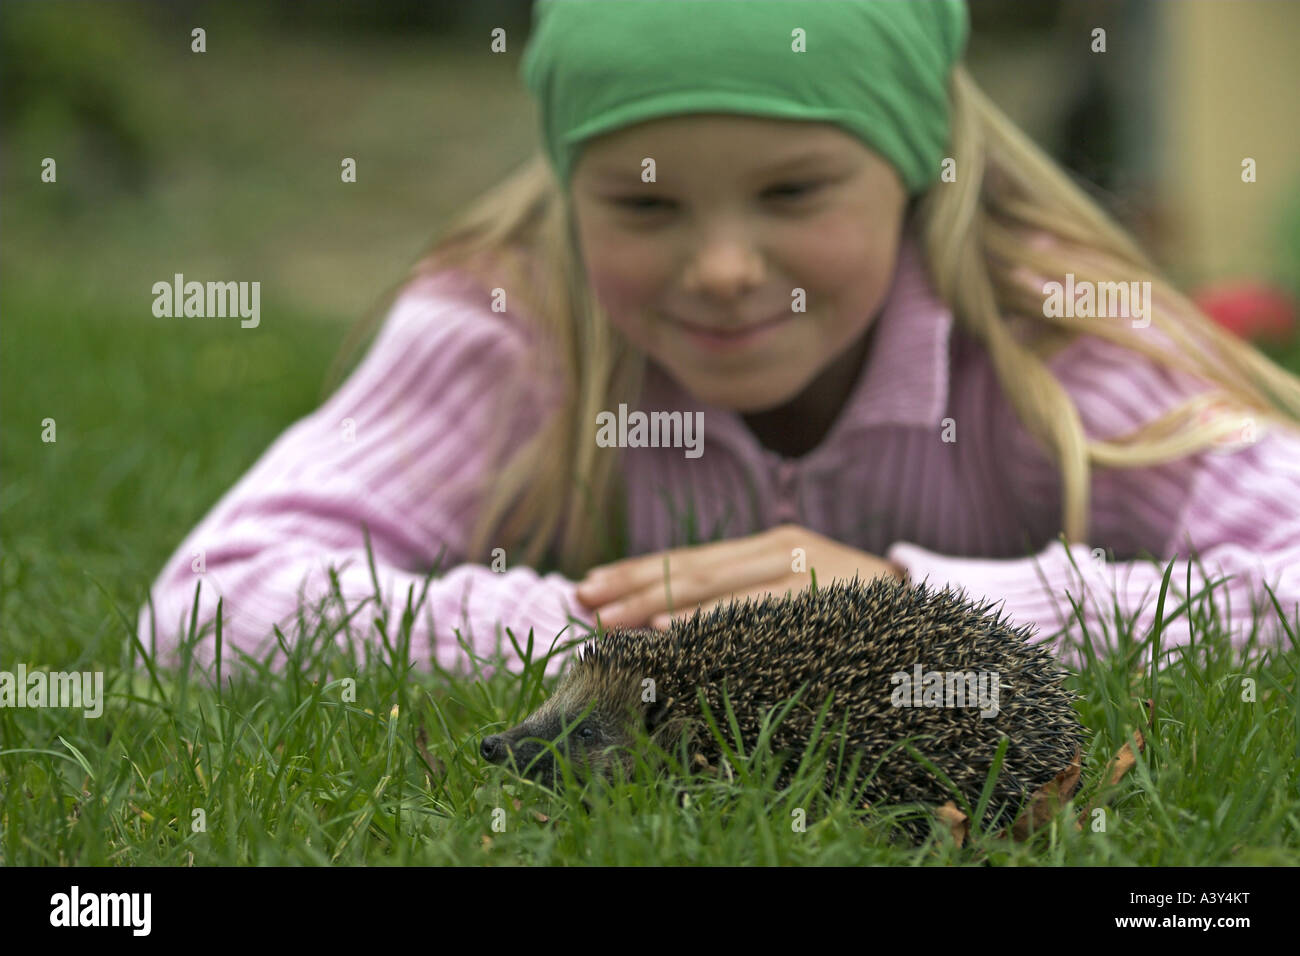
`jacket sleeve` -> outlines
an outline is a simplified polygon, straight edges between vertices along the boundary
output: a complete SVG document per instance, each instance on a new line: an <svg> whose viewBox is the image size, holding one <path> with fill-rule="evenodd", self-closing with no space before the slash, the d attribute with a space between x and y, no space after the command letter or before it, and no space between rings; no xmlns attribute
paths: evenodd
<svg viewBox="0 0 1300 956"><path fill-rule="evenodd" d="M1059 641L1060 656L1075 664L1081 663L1083 635L1071 601L1080 605L1097 654L1115 648L1115 605L1124 619L1135 618L1134 639L1141 640L1151 632L1165 566L1174 561L1165 604L1161 647L1187 644L1193 635L1186 614L1167 620L1184 599L1190 578L1193 599L1210 582L1227 577L1212 593L1237 645L1251 633L1252 601L1261 608L1260 640L1284 642L1282 626L1263 585L1270 584L1289 622L1300 599L1300 431L1279 424L1265 430L1260 422L1255 441L1217 447L1155 467L1092 469L1090 541L1067 548L1057 540L1035 555L1009 560L978 560L939 555L903 541L887 553L907 569L913 580L966 587L971 596L998 600L1014 623L1034 623L1039 641ZM1077 404L1088 436L1105 439L1123 435L1209 385L1102 339L1086 335L1048 363ZM1062 493L1057 467L1005 404L996 411L989 433L1003 464L1005 478L1028 526L1058 527Z"/></svg>
<svg viewBox="0 0 1300 956"><path fill-rule="evenodd" d="M383 604L390 605L389 634L394 636L412 590L411 605L418 603L427 573L438 566L411 630L411 658L425 668L431 660L448 669L466 669L470 663L457 639L457 630L476 655L490 655L499 647L509 664L519 661L503 629L508 626L522 645L534 629L534 657L544 653L559 634L563 642L580 635L586 612L574 597L575 584L558 574L541 575L524 566L499 571L465 562L472 524L481 503L481 480L497 463L489 458L496 428L506 427L511 448L539 427L547 395L518 403L501 422L493 398L503 383L534 372L525 335L487 305L484 296L464 273L447 271L414 283L397 299L363 362L322 406L287 429L186 538L162 570L152 588L157 653L164 664L176 665L180 640L187 632L197 584L199 588L198 631L215 617L218 597L222 597L223 659L232 660L234 647L258 657L276 646L275 624L288 641L296 639L300 596L308 609L332 593L328 568L335 567L354 635L379 644L381 637L370 625L379 613L362 527L367 527ZM210 625L195 647L194 661L205 669L213 659L213 630ZM150 608L144 604L137 623L144 647L150 647Z"/></svg>

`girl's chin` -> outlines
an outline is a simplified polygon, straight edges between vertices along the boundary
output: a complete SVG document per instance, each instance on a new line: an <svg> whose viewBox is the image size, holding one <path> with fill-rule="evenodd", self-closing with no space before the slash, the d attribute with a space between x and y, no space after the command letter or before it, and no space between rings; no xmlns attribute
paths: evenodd
<svg viewBox="0 0 1300 956"><path fill-rule="evenodd" d="M724 373L701 373L694 369L684 373L667 366L680 386L701 402L743 414L754 414L780 407L799 393L800 383L783 375L779 377L771 374L755 373L728 375Z"/></svg>

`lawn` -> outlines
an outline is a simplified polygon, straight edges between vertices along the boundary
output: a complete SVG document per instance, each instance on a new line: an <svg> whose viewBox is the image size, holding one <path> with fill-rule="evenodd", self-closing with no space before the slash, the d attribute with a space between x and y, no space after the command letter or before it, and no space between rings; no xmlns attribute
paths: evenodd
<svg viewBox="0 0 1300 956"><path fill-rule="evenodd" d="M198 326L186 338L166 334L166 322L105 314L90 322L82 312L7 282L4 303L4 548L0 613L5 668L104 671L108 701L100 719L61 709L0 709L1 861L8 864L456 863L970 863L1167 864L1300 862L1298 652L1233 654L1205 601L1192 608L1200 623L1196 648L1167 653L1155 676L1139 665L1141 634L1130 651L1096 663L1072 680L1091 737L1075 806L1029 845L978 835L960 849L939 831L920 849L890 840L888 820L855 814L847 794L825 801L805 779L778 793L763 784L771 759L742 760L736 782L645 776L600 795L546 794L482 763L475 751L482 734L513 725L546 691L535 666L523 674L447 675L408 658L400 612L389 621L387 643L373 634L348 656L323 650L322 629L292 635L296 661L279 672L256 672L220 688L141 664L130 636L134 610L169 549L288 422L313 407L335 342L312 317L287 318L266 328L256 351L243 352L235 329ZM1144 730L1148 747L1117 787L1102 788L1105 766L1135 728ZM1077 831L1070 821L1093 802L1106 809ZM40 443L40 421L57 421L57 443ZM1155 698L1155 727L1148 726L1142 701ZM795 808L807 810L806 830L791 827ZM534 635L539 658L555 635ZM1243 700L1246 677L1255 681L1255 701Z"/></svg>

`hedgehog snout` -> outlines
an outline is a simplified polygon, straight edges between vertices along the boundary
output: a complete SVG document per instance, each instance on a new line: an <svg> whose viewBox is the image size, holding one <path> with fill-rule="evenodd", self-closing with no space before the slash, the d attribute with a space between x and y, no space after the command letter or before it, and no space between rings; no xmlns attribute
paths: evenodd
<svg viewBox="0 0 1300 956"><path fill-rule="evenodd" d="M558 769L552 747L572 763L575 771L582 775L606 772L613 760L606 752L610 745L630 741L630 735L620 724L614 729L596 715L571 715L561 718L545 713L533 715L521 724L509 730L482 738L479 750L484 760L496 765L513 766L516 771L538 781L556 782Z"/></svg>
<svg viewBox="0 0 1300 956"><path fill-rule="evenodd" d="M531 718L523 723L504 732L487 736L481 740L479 751L483 759L492 764L508 767L512 765L516 771L537 779L543 779L552 774L554 761L543 740L550 739L543 728L536 726L537 722Z"/></svg>
<svg viewBox="0 0 1300 956"><path fill-rule="evenodd" d="M521 726L505 732L484 737L480 745L480 755L488 762L500 765L508 764L512 758L521 768L539 752L542 748L536 740L532 740L525 727Z"/></svg>

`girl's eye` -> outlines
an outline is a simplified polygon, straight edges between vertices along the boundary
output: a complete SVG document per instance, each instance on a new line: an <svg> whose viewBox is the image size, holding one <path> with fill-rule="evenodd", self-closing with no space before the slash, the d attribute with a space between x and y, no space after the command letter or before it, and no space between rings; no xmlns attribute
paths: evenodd
<svg viewBox="0 0 1300 956"><path fill-rule="evenodd" d="M647 212L671 205L669 202L651 197L631 197L617 200L616 204L633 212Z"/></svg>
<svg viewBox="0 0 1300 956"><path fill-rule="evenodd" d="M805 198L819 189L822 184L818 182L803 182L783 184L765 191L763 195L785 201L791 201ZM652 197L627 197L615 200L616 204L633 212L652 212L675 207L675 202Z"/></svg>
<svg viewBox="0 0 1300 956"><path fill-rule="evenodd" d="M803 198L815 191L820 187L821 183L811 182L805 182L801 183L794 183L784 184L767 191L768 194L779 193L785 193L784 198L793 199ZM789 194L793 191L794 195Z"/></svg>

